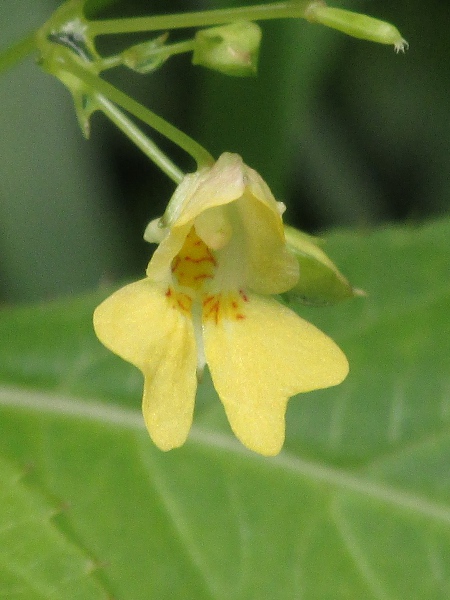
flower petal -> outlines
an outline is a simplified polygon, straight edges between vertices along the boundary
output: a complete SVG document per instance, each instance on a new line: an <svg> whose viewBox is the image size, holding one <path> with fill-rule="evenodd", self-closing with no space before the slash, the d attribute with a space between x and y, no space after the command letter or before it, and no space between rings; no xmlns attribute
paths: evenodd
<svg viewBox="0 0 450 600"><path fill-rule="evenodd" d="M196 172L187 174L182 180L175 190L168 204L162 219L165 228L168 232L178 220L185 210L185 206L190 204L192 196L195 194L199 186L204 180L208 178L211 168L204 168Z"/></svg>
<svg viewBox="0 0 450 600"><path fill-rule="evenodd" d="M266 203L246 192L244 196L236 202L236 208L239 214L242 230L239 235L242 245L245 249L245 253L247 264L246 287L257 293L264 294L277 294L289 290L297 283L299 276L299 267L295 256L287 249L281 217L279 213Z"/></svg>
<svg viewBox="0 0 450 600"><path fill-rule="evenodd" d="M231 224L223 206L218 206L209 209L198 215L194 221L196 233L211 250L218 250L224 246L229 242L233 232Z"/></svg>
<svg viewBox="0 0 450 600"><path fill-rule="evenodd" d="M211 169L202 171L202 177L198 181L195 190L184 200L182 205L176 215L176 222L172 221L171 225L176 227L193 222L195 218L206 210L217 206L221 206L234 201L241 197L245 190L246 183L245 174L245 166L240 155L229 153L223 153Z"/></svg>
<svg viewBox="0 0 450 600"><path fill-rule="evenodd" d="M190 223L181 227L172 228L166 237L163 239L155 250L151 259L147 267L146 273L149 279L155 283L169 283L171 279L171 267L172 261L181 249L191 228Z"/></svg>
<svg viewBox="0 0 450 600"><path fill-rule="evenodd" d="M236 321L223 319L217 324L210 320L204 323L204 337L206 357L215 387L224 405L231 427L238 438L249 448L264 455L276 455L284 443L285 427L284 418L288 399L295 394L336 385L344 379L349 371L346 357L334 342L322 332L273 299L265 299L251 294L246 302L243 319Z"/></svg>
<svg viewBox="0 0 450 600"><path fill-rule="evenodd" d="M274 213L278 214L278 225L281 232L282 232L282 223L281 216L286 209L285 205L281 202L276 201L268 185L257 171L245 165L245 179L247 188L250 194Z"/></svg>
<svg viewBox="0 0 450 600"><path fill-rule="evenodd" d="M232 281L240 278L239 284L262 294L273 294L285 292L297 283L299 275L298 263L293 254L287 249L282 219L282 204L276 201L267 185L258 173L243 163L242 158L238 154L223 153L213 166L185 176L173 195L162 221L166 232L163 238L159 231L155 232L153 223L146 231L146 238L160 242L147 268L147 275L154 282L170 282L170 264L182 247L191 227L195 226L197 234L211 250L224 252L225 263L237 263L237 277L230 277L228 272L224 272L222 279Z"/></svg>
<svg viewBox="0 0 450 600"><path fill-rule="evenodd" d="M143 405L144 418L151 437L157 446L163 450L168 450L183 444L188 434L192 421L197 383L196 376L196 348L192 321L169 303L162 288L153 284L147 278L121 288L101 304L94 313L94 329L100 341L108 348L140 369L145 377Z"/></svg>
<svg viewBox="0 0 450 600"><path fill-rule="evenodd" d="M244 165L240 156L236 154L223 153L211 169L203 169L195 173L186 175L173 194L163 218L167 233L160 243L147 267L147 275L153 282L163 282L169 280L171 262L182 247L196 217L200 217L199 227L203 240L213 248L221 246L226 243L231 235L231 230L223 214L219 211L213 211L212 216L208 214L210 209L231 203L241 197L245 190L244 173ZM218 222L214 224L214 217L218 218Z"/></svg>

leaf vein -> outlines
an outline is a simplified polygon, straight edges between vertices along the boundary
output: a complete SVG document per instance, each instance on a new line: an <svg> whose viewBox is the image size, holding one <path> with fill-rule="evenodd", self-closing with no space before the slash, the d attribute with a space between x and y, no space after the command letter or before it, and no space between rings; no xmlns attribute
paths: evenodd
<svg viewBox="0 0 450 600"><path fill-rule="evenodd" d="M358 472L348 473L341 469L300 458L284 451L279 456L268 459L252 453L230 437L193 426L188 443L214 448L258 462L262 467L282 470L294 476L326 485L335 490L351 492L377 500L382 503L395 506L406 511L419 514L434 521L450 524L450 507L409 492L364 477ZM113 407L97 401L88 401L75 398L64 397L10 387L2 386L0 390L0 406L39 413L43 412L75 419L93 421L103 424L136 431L144 431L144 424L139 411L120 407Z"/></svg>

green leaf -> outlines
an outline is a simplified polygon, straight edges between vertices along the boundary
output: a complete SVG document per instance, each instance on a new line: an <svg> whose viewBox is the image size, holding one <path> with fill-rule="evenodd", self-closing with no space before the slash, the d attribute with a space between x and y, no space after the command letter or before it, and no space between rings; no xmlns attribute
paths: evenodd
<svg viewBox="0 0 450 600"><path fill-rule="evenodd" d="M115 600L185 599L228 600L253 598L321 600L445 600L450 594L450 344L449 218L419 227L391 227L363 233L338 232L328 237L326 251L342 272L369 295L331 308L299 307L299 313L329 333L347 353L352 371L342 386L293 398L288 408L286 447L278 457L267 459L247 451L233 437L208 378L200 387L194 426L186 446L165 454L155 449L146 434L140 413L141 377L138 371L103 349L91 332L91 310L110 290L89 297L38 306L4 310L0 317L0 453L22 467L33 464L33 482L66 506L63 534L103 566L102 575ZM5 504L0 502L0 516L4 519Z"/></svg>
<svg viewBox="0 0 450 600"><path fill-rule="evenodd" d="M107 593L91 574L99 566L78 546L61 533L54 521L56 513L62 511L53 506L38 493L26 486L22 480L23 473L0 456L0 595L10 600L15 599L37 600L60 598L70 600L107 599Z"/></svg>

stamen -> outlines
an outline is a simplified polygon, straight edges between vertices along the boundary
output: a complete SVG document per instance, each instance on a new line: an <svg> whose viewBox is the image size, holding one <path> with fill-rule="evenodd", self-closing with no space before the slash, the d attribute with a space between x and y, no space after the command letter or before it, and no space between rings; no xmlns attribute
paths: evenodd
<svg viewBox="0 0 450 600"><path fill-rule="evenodd" d="M193 307L192 314L192 318L197 354L197 368L196 373L198 382L201 381L206 363L206 359L203 339L202 320L201 307L199 303L195 303Z"/></svg>

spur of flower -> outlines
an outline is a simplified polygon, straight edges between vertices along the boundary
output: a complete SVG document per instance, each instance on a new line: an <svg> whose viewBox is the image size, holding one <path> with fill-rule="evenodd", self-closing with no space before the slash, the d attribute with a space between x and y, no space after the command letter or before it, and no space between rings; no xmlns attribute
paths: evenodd
<svg viewBox="0 0 450 600"><path fill-rule="evenodd" d="M143 414L150 436L159 448L166 450L183 445L191 427L198 380L206 363L216 390L223 404L231 427L238 439L250 449L264 455L276 455L284 443L286 409L289 398L296 394L339 384L349 372L346 356L329 337L272 297L293 287L301 275L296 257L287 249L282 219L284 205L276 201L263 179L236 154L224 153L213 166L185 176L175 191L163 218L149 224L144 238L159 244L148 265L146 278L121 288L101 304L94 313L94 328L99 339L108 348L140 369L144 376Z"/></svg>

